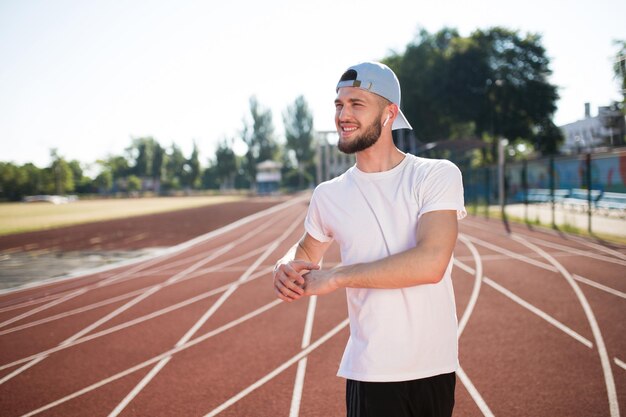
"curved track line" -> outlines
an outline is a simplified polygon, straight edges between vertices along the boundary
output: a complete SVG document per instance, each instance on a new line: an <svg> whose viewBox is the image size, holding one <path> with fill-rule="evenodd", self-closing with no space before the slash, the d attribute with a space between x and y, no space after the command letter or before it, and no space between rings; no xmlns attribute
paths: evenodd
<svg viewBox="0 0 626 417"><path fill-rule="evenodd" d="M567 234L567 239L609 254L626 261L626 254L594 242L590 242L585 239L575 235ZM548 229L542 228L540 233L545 233L557 237L562 238L562 232L558 232ZM475 223L471 226L478 228L482 228L484 230L488 230L493 232L493 229L485 228L478 225L481 223L478 223L473 220L469 220L469 223ZM526 232L519 232L519 231L515 234L522 235L525 237L533 237L531 238L546 241L543 239L532 236L529 236ZM463 222L467 224L467 220ZM507 235L506 233L502 233L503 235Z"/></svg>
<svg viewBox="0 0 626 417"><path fill-rule="evenodd" d="M171 277L163 283L157 284L150 287L139 295L98 320L89 325L62 342L59 346L69 345L100 326L162 289L167 284L178 281L207 263L226 253L240 243L256 235L261 231L269 227L281 219L278 215L260 227L248 233L227 245L216 251L206 258L199 261ZM29 368L45 359L48 356L41 356L7 375L0 380L0 385L6 382Z"/></svg>
<svg viewBox="0 0 626 417"><path fill-rule="evenodd" d="M243 316L198 337L179 347L171 349L163 353L141 363L111 376L64 397L23 415L22 417L29 417L55 407L73 399L95 390L105 385L120 379L137 371L156 363L162 359L176 354L215 336L265 312L282 303L282 300L277 299Z"/></svg>
<svg viewBox="0 0 626 417"><path fill-rule="evenodd" d="M345 319L334 328L322 336L310 345L272 371L225 402L204 416L205 417L213 417L231 406L255 390L269 381L312 352L335 335L349 324L349 319Z"/></svg>
<svg viewBox="0 0 626 417"><path fill-rule="evenodd" d="M473 398L476 404L485 417L494 417L494 415L478 391L474 386L461 367L459 366L457 370L457 373L460 379L472 398Z"/></svg>
<svg viewBox="0 0 626 417"><path fill-rule="evenodd" d="M242 283L246 281L249 277L259 266L289 235L293 233L298 226L301 226L303 216L298 216L296 222L295 220L279 238L275 240L235 283L231 284L229 287L220 297L186 333L176 344L175 347L181 346L187 343L199 329L223 304L238 288ZM158 373L171 359L171 355L164 358L142 379L138 385L133 388L109 415L109 417L117 416L141 391ZM252 232L257 235L259 229Z"/></svg>
<svg viewBox="0 0 626 417"><path fill-rule="evenodd" d="M532 243L521 237L516 235L511 235L511 238L528 247L538 252L555 267L556 267L572 288L578 299L584 311L592 330L600 359L605 379L605 382L609 404L611 417L619 417L619 407L614 379L609 358L601 332L594 314L583 292L567 270L555 259L549 254L542 249Z"/></svg>
<svg viewBox="0 0 626 417"><path fill-rule="evenodd" d="M460 338L477 302L480 291L483 278L483 270L481 256L477 249L467 237L463 234L459 234L459 240L465 244L471 252L474 259L476 268L474 272L475 278L472 294L461 319L459 322L458 329L457 339L461 339ZM467 375L459 365L457 372L461 381L472 398L485 417L493 417L493 414L484 400Z"/></svg>
<svg viewBox="0 0 626 417"><path fill-rule="evenodd" d="M483 276L483 282L518 304L541 318L550 324L554 326L587 347L592 349L593 345L592 342L579 334L572 329L552 317L507 289L486 276ZM455 264L462 269L471 274L475 272L473 268L461 262L455 261Z"/></svg>
<svg viewBox="0 0 626 417"><path fill-rule="evenodd" d="M501 253L507 256L552 272L558 273L560 271L555 266L538 261L530 257L513 252L477 238L469 236L469 239L473 242L479 245L496 252ZM589 279L576 274L572 277L576 280L611 294L624 298L626 295L622 292L607 286L595 282ZM483 257L484 260L487 257Z"/></svg>
<svg viewBox="0 0 626 417"><path fill-rule="evenodd" d="M551 242L535 237L524 235L525 238L530 241L534 241L544 246L549 247L571 253L576 255L583 256L598 260L616 264L626 266L626 256L620 256L619 259L585 251L568 246ZM490 232L498 235L502 237L508 237L508 234L501 232L496 232L491 228L476 224L471 224L471 222L463 222L471 227Z"/></svg>
<svg viewBox="0 0 626 417"><path fill-rule="evenodd" d="M458 335L457 337L459 340L472 313L478 298L480 291L483 275L483 270L481 256L476 248L468 238L463 234L459 234L459 240L463 242L469 249L475 261L475 280L471 296L469 301L458 325Z"/></svg>

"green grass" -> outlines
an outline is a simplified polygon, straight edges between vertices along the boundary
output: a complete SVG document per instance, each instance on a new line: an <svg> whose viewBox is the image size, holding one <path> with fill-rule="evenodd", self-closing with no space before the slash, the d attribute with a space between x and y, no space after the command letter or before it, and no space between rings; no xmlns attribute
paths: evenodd
<svg viewBox="0 0 626 417"><path fill-rule="evenodd" d="M9 234L47 229L64 226L158 213L242 200L244 196L235 195L231 196L168 197L89 200L56 205L48 203L0 203L0 236Z"/></svg>

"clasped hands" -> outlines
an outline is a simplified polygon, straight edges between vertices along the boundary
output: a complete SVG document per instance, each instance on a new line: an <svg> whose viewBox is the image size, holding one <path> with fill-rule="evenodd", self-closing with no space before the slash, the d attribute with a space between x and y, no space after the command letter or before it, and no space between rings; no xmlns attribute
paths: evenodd
<svg viewBox="0 0 626 417"><path fill-rule="evenodd" d="M334 282L332 271L321 271L319 265L308 261L300 260L293 260L285 263L279 263L274 270L273 276L274 288L278 297L284 301L291 302L305 296L326 294L338 288Z"/></svg>

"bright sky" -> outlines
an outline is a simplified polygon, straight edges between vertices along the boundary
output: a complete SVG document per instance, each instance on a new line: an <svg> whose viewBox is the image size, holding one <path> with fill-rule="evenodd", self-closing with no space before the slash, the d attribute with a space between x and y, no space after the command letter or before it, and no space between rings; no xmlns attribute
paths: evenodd
<svg viewBox="0 0 626 417"><path fill-rule="evenodd" d="M134 137L152 135L165 147L176 141L188 157L194 139L200 148L201 162L204 166L222 137L238 137L248 110L249 96L256 95L260 103L272 110L277 133L282 141L282 113L302 93L311 106L317 130L333 130L335 83L346 67L359 61L383 59L391 51L403 51L421 26L432 33L445 26L457 28L464 37L476 29L499 25L524 32L541 32L553 72L551 81L561 88L555 123L561 125L584 117L584 102L591 102L593 115L600 106L620 97L611 67L615 51L614 39L626 39L626 2L622 0L598 0L591 2L556 0L447 0L354 1L334 0L220 0L130 0L0 0L0 161L32 162L41 167L50 164L49 150L56 147L62 156L90 163L109 154L121 154Z"/></svg>

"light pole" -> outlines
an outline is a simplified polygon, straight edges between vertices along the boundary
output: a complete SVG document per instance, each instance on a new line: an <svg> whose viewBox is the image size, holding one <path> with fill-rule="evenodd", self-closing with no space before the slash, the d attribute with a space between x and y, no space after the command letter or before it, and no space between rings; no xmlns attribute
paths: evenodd
<svg viewBox="0 0 626 417"><path fill-rule="evenodd" d="M506 220L505 207L505 154L505 149L508 144L508 140L504 138L500 138L498 141L498 187L499 203L503 220Z"/></svg>

